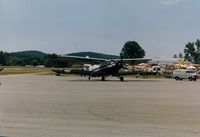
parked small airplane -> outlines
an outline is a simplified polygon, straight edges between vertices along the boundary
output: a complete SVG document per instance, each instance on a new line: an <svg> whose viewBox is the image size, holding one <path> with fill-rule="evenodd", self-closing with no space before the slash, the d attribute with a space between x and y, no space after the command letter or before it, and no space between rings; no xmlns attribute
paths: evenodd
<svg viewBox="0 0 200 137"><path fill-rule="evenodd" d="M124 75L138 74L138 72L131 72L123 65L125 64L129 64L133 65L141 63L147 62L152 59L137 58L133 59L115 59L109 60L98 58L80 57L74 56L70 56L62 55L58 57L58 60L63 61L61 62L66 61L75 62L76 64L80 64L84 67L81 67L81 69L75 70L57 69L51 69L58 74L79 74L82 76L88 76L89 81L92 77L101 77L102 82L103 81L109 76L115 76L121 80L122 81L124 81ZM91 69L90 67L85 69L84 64L87 64L85 63L91 64L96 66ZM119 71L123 69L124 71Z"/></svg>

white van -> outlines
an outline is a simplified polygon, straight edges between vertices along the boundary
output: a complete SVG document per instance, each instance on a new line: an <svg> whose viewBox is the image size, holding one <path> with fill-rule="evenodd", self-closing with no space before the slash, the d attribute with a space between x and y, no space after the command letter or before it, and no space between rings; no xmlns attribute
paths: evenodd
<svg viewBox="0 0 200 137"><path fill-rule="evenodd" d="M198 77L197 73L195 71L180 69L176 70L174 70L173 73L173 78L175 78L175 80L189 79L190 81L194 80L192 81L196 81Z"/></svg>

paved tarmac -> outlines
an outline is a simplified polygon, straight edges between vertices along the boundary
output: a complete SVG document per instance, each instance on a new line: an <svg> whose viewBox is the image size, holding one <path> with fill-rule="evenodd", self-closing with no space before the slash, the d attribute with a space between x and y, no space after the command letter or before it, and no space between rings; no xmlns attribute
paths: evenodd
<svg viewBox="0 0 200 137"><path fill-rule="evenodd" d="M128 81L122 82L114 78L110 78L106 81L93 80L89 81L86 79L78 77L61 77L51 76L29 75L14 75L10 76L0 76L0 81L2 84L0 87L0 136L13 137L200 137L200 82L180 81L160 79L142 79L126 78Z"/></svg>

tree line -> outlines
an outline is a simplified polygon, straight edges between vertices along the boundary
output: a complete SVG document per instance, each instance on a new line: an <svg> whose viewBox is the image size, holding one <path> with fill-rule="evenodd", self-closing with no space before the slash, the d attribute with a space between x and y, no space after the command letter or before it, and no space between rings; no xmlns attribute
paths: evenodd
<svg viewBox="0 0 200 137"><path fill-rule="evenodd" d="M72 65L72 63L70 62L62 61L58 59L58 55L56 54L45 54L45 56L41 58L41 57L32 56L24 58L24 59L13 58L11 54L6 52L0 51L0 65L16 66L20 66L33 65L31 66L43 65L46 67L68 67ZM184 58L184 60L189 61L190 61L196 64L200 64L200 40L198 39L194 42L188 42L185 46L184 50L184 54L180 53L178 55L176 54L175 53L174 58ZM126 41L121 51L119 56L123 59L124 58L143 58L145 55L145 50L135 41Z"/></svg>
<svg viewBox="0 0 200 137"><path fill-rule="evenodd" d="M68 63L66 62L62 63L58 61L57 62L58 55L56 54L47 54L47 55L43 57L45 58L34 57L30 57L32 56L23 59L19 59L17 58L11 57L11 54L6 52L0 51L0 66L26 66L28 65L33 66L44 65L46 67L67 67L68 65Z"/></svg>
<svg viewBox="0 0 200 137"><path fill-rule="evenodd" d="M63 61L58 59L58 55L56 54L45 54L41 52L37 52L29 51L29 52L25 54L15 53L9 53L1 51L0 52L0 65L7 66L24 66L29 65L34 66L43 65L46 67L68 67L72 65L72 63L70 62ZM142 58L145 56L145 52L144 50L137 42L133 41L127 41L124 45L120 53L120 57L123 58ZM102 56L105 54L97 54ZM37 54L37 56L34 55Z"/></svg>
<svg viewBox="0 0 200 137"><path fill-rule="evenodd" d="M198 38L197 40L193 42L189 42L185 45L184 52L184 56L181 52L179 55L175 54L174 57L175 58L179 58L177 57L181 58L184 58L185 61L189 61L194 63L196 64L200 64L200 41Z"/></svg>

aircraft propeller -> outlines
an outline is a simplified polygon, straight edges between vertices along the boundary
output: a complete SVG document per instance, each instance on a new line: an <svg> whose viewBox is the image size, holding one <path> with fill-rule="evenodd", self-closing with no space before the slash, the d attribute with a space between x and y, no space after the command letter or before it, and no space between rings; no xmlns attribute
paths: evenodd
<svg viewBox="0 0 200 137"><path fill-rule="evenodd" d="M125 67L123 59L123 58L122 56L120 61L123 69L128 70L129 70L129 69Z"/></svg>

